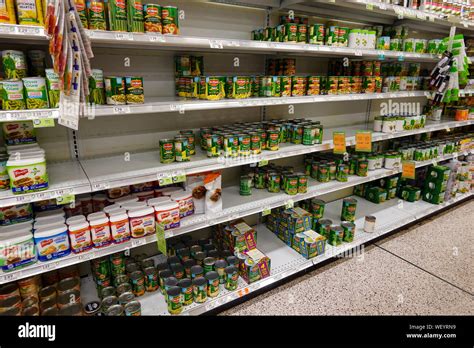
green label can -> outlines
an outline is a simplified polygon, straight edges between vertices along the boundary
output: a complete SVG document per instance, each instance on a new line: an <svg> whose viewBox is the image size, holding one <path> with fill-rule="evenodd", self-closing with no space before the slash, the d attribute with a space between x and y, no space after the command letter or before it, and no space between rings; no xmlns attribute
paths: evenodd
<svg viewBox="0 0 474 348"><path fill-rule="evenodd" d="M144 33L144 14L142 0L127 0L128 24L128 32L135 32Z"/></svg>
<svg viewBox="0 0 474 348"><path fill-rule="evenodd" d="M363 159L359 159L357 163L357 175L360 176L364 177L368 176L368 160Z"/></svg>
<svg viewBox="0 0 474 348"><path fill-rule="evenodd" d="M263 170L257 170L254 175L254 187L258 189L264 189L266 185L266 172Z"/></svg>
<svg viewBox="0 0 474 348"><path fill-rule="evenodd" d="M160 162L163 163L171 163L175 161L175 155L174 140L172 139L162 139L159 141L160 145Z"/></svg>
<svg viewBox="0 0 474 348"><path fill-rule="evenodd" d="M19 110L26 109L26 104L24 98L24 88L22 80L7 80L1 81L0 90L0 94L1 98L0 99L3 103L3 110Z"/></svg>
<svg viewBox="0 0 474 348"><path fill-rule="evenodd" d="M105 9L104 2L99 0L94 0L87 2L88 8L88 28L91 30L107 30L107 25L105 13Z"/></svg>
<svg viewBox="0 0 474 348"><path fill-rule="evenodd" d="M353 222L355 221L355 217L357 205L357 200L353 198L344 198L343 200L341 216L341 220L344 221Z"/></svg>
<svg viewBox="0 0 474 348"><path fill-rule="evenodd" d="M342 182L346 182L348 181L349 171L349 166L346 164L342 163L338 165L337 166L336 180Z"/></svg>
<svg viewBox="0 0 474 348"><path fill-rule="evenodd" d="M287 42L297 42L298 29L298 25L294 23L286 23L285 26L285 37L284 41Z"/></svg>
<svg viewBox="0 0 474 348"><path fill-rule="evenodd" d="M144 28L146 32L162 33L162 25L161 21L162 13L162 7L157 4L143 4L144 22Z"/></svg>
<svg viewBox="0 0 474 348"><path fill-rule="evenodd" d="M239 276L237 268L234 266L229 266L225 268L226 277L225 288L230 291L236 290L238 285L238 278Z"/></svg>
<svg viewBox="0 0 474 348"><path fill-rule="evenodd" d="M106 100L107 104L112 105L124 105L126 104L125 81L123 77L105 77L104 82L105 80Z"/></svg>
<svg viewBox="0 0 474 348"><path fill-rule="evenodd" d="M162 30L163 34L179 35L179 25L178 12L178 8L173 6L163 6L162 9Z"/></svg>
<svg viewBox="0 0 474 348"><path fill-rule="evenodd" d="M292 92L292 88L291 77L289 76L280 76L280 87L281 97L290 97Z"/></svg>
<svg viewBox="0 0 474 348"><path fill-rule="evenodd" d="M280 192L281 186L280 184L281 178L279 173L275 171L272 171L268 173L267 189L269 192L276 193Z"/></svg>
<svg viewBox="0 0 474 348"><path fill-rule="evenodd" d="M144 98L143 77L125 77L125 88L126 100L127 104L144 104Z"/></svg>
<svg viewBox="0 0 474 348"><path fill-rule="evenodd" d="M220 153L219 135L215 134L209 134L209 133L205 135L206 143L207 158L208 157L219 157Z"/></svg>
<svg viewBox="0 0 474 348"><path fill-rule="evenodd" d="M347 47L348 45L349 32L349 28L347 27L339 27L338 30L338 46L343 47Z"/></svg>
<svg viewBox="0 0 474 348"><path fill-rule="evenodd" d="M297 175L291 175L286 179L285 188L285 192L290 195L296 195L298 192L298 185L299 179Z"/></svg>
<svg viewBox="0 0 474 348"><path fill-rule="evenodd" d="M316 128L312 125L307 125L303 127L303 137L302 141L303 145L313 145L315 144L316 134Z"/></svg>
<svg viewBox="0 0 474 348"><path fill-rule="evenodd" d="M207 280L203 277L198 277L192 280L193 287L193 293L194 301L197 303L204 303L207 299Z"/></svg>
<svg viewBox="0 0 474 348"><path fill-rule="evenodd" d="M262 143L260 135L258 132L251 132L250 135L250 153L254 155L260 154L262 149Z"/></svg>
<svg viewBox="0 0 474 348"><path fill-rule="evenodd" d="M342 243L343 236L344 232L342 227L337 225L332 225L331 224L329 233L328 244L335 246L341 245Z"/></svg>
<svg viewBox="0 0 474 348"><path fill-rule="evenodd" d="M318 231L319 234L329 239L330 227L332 225L332 221L328 219L320 219L318 223L319 226Z"/></svg>
<svg viewBox="0 0 474 348"><path fill-rule="evenodd" d="M244 133L242 133L238 135L239 143L239 152L240 156L249 156L251 153L251 138L250 134Z"/></svg>
<svg viewBox="0 0 474 348"><path fill-rule="evenodd" d="M323 24L314 24L309 26L309 43L314 44L322 45L324 44L325 32L325 25Z"/></svg>
<svg viewBox="0 0 474 348"><path fill-rule="evenodd" d="M343 222L342 221L341 226L343 229L343 241L346 242L352 242L354 238L355 233L355 229L356 227L354 223L350 222Z"/></svg>
<svg viewBox="0 0 474 348"><path fill-rule="evenodd" d="M184 136L176 136L174 139L174 143L175 161L180 162L185 162L190 161L190 157L188 145L188 138Z"/></svg>
<svg viewBox="0 0 474 348"><path fill-rule="evenodd" d="M195 155L195 136L193 130L182 130L178 132L183 136L187 137L188 141L188 147L189 155Z"/></svg>
<svg viewBox="0 0 474 348"><path fill-rule="evenodd" d="M308 40L308 28L306 24L298 24L297 38L297 42L302 43L306 43Z"/></svg>
<svg viewBox="0 0 474 348"><path fill-rule="evenodd" d="M319 182L329 182L330 180L329 165L325 164L319 164L318 168L318 172L317 179Z"/></svg>
<svg viewBox="0 0 474 348"><path fill-rule="evenodd" d="M325 208L325 204L326 204L323 200L317 199L313 198L315 199L311 199L311 211L313 218L320 219L323 217Z"/></svg>
<svg viewBox="0 0 474 348"><path fill-rule="evenodd" d="M45 78L41 77L33 77L29 78L23 78L24 89L27 109L44 109L49 107L46 88L46 83Z"/></svg>
<svg viewBox="0 0 474 348"><path fill-rule="evenodd" d="M183 308L183 297L181 293L181 288L177 286L171 286L167 291L167 298L168 312L173 315L179 314L182 312Z"/></svg>
<svg viewBox="0 0 474 348"><path fill-rule="evenodd" d="M217 297L219 294L219 286L220 284L219 277L218 273L214 271L209 271L205 276L205 277L207 281L207 293L208 297Z"/></svg>
<svg viewBox="0 0 474 348"><path fill-rule="evenodd" d="M337 26L331 26L326 28L326 45L331 46L337 46L338 40L338 35L339 27Z"/></svg>
<svg viewBox="0 0 474 348"><path fill-rule="evenodd" d="M277 130L267 130L266 135L267 133L267 138L266 149L270 151L278 151L279 149L279 131Z"/></svg>
<svg viewBox="0 0 474 348"><path fill-rule="evenodd" d="M252 178L248 175L244 175L240 177L240 189L239 191L240 195L245 196L251 195L252 193L251 189L252 187Z"/></svg>
<svg viewBox="0 0 474 348"><path fill-rule="evenodd" d="M181 288L181 292L183 300L183 304L184 306L191 305L193 302L193 291L192 280L188 278L186 278L179 281L177 286Z"/></svg>
<svg viewBox="0 0 474 348"><path fill-rule="evenodd" d="M308 184L308 179L306 175L304 174L298 174L298 193L305 193L307 192Z"/></svg>

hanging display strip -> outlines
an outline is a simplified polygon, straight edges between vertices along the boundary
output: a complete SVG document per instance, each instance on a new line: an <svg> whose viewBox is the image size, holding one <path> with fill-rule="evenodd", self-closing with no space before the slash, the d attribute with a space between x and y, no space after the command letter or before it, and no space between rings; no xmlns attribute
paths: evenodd
<svg viewBox="0 0 474 348"><path fill-rule="evenodd" d="M431 214L472 196L472 193L467 193L437 206L421 201L413 203L405 202L402 208L398 206L398 200L392 200L382 204L376 204L360 199L358 205L355 224L356 228L353 242L345 243L337 247L327 244L325 253L312 259L307 259L287 245L263 225L256 226L258 237L257 248L271 259L272 267L271 275L259 281L249 284L239 277L238 288L231 292L222 287L218 296L203 303L193 303L189 306L185 306L183 312L179 315L200 315L246 296L257 290L268 286L299 272L330 259L351 252L350 257L363 257L363 249L362 245L387 234L416 220ZM146 293L136 299L141 303L142 315L169 315L164 297L160 291ZM96 287L91 275L82 280L81 289L81 296L85 303L98 300ZM340 221L340 215L342 200L337 200L326 205L325 217L336 222ZM377 223L374 233L364 233L364 220L367 215L375 216Z"/></svg>
<svg viewBox="0 0 474 348"><path fill-rule="evenodd" d="M183 220L180 227L165 231L165 238L171 238L204 228L261 212L265 210L277 208L290 202L292 203L338 191L358 185L400 173L402 169L391 170L381 169L368 172L368 177L350 176L347 182L332 181L325 183L320 183L310 178L307 193L290 196L284 193L276 194L263 190L256 190L252 196L240 196L238 187L232 186L223 189L222 195L223 199L223 211L212 215L199 214L193 215ZM79 254L71 254L50 262L39 262L19 270L8 272L0 272L0 284L40 274L48 270L57 269L129 249L156 242L156 234L132 240L121 244L108 246L101 249ZM432 164L433 160L417 162L416 166L420 167ZM437 161L452 159L455 155L447 155L437 159Z"/></svg>
<svg viewBox="0 0 474 348"><path fill-rule="evenodd" d="M9 121L21 121L41 119L57 119L59 116L59 110L43 109L37 109L35 110L18 110L0 111L0 122Z"/></svg>

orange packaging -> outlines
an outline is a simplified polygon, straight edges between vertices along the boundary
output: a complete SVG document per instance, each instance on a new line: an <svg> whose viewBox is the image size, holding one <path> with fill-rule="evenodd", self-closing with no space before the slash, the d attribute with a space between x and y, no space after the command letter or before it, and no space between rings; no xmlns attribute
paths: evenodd
<svg viewBox="0 0 474 348"><path fill-rule="evenodd" d="M469 110L467 109L457 109L455 115L455 120L458 121L464 121L468 120Z"/></svg>

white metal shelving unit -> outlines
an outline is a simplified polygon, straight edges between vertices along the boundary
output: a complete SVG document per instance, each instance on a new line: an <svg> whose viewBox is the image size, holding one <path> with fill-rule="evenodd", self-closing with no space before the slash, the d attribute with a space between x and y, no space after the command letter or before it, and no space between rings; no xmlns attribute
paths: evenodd
<svg viewBox="0 0 474 348"><path fill-rule="evenodd" d="M159 163L159 150L131 152L131 161L124 161L124 155L90 155L67 161L47 163L51 187L46 191L24 195L14 195L9 192L0 192L0 207L56 198L68 194L90 193L116 187L157 180L163 177L236 167L333 149L332 131L346 131L346 146L355 145L355 131L373 128L370 122L370 105L377 100L430 97L430 93L423 91L405 91L389 93L333 95L280 98L258 98L214 101L184 100L172 97L168 91L175 81L155 65L150 72L150 91L156 88L158 96L149 96L144 105L100 106L95 108L92 118L112 124L116 121L102 116L115 116L132 124L139 118L170 112L182 114L188 111L195 111L196 123L211 125L212 121L197 118L208 111L225 109L229 112L246 108L244 112L260 106L262 112L253 114L260 120L265 120L267 109L275 109L283 105L298 105L317 108L330 103L367 101L366 121L362 124L358 118L350 119L351 125L331 125L324 128L325 135L323 144L311 146L283 144L277 152L264 151L261 155L238 159L208 158L200 149L190 162L166 164ZM251 30L263 25L249 20L236 29L230 28L226 34L214 38L214 32L175 36L97 31L87 31L94 48L113 51L114 60L94 60L111 66L109 73L138 73L145 77L151 65L145 65L132 71L117 63L125 53L133 56L139 64L157 52L211 53L220 57L230 53L245 56L265 57L344 58L433 63L439 60L438 55L376 50L366 50L305 44L266 42L247 40ZM219 297L202 304L194 304L185 309L184 315L201 314L217 308L370 241L472 195L467 193L438 206L422 202L400 204L398 199L378 205L359 199L356 224L357 230L354 242L335 247L328 245L325 254L310 260L306 260L282 242L262 225L258 225L258 247L272 259L272 272L270 277L250 285L239 279L239 289L231 292L223 290ZM181 227L165 232L165 238L171 238L238 218L248 216L306 199L336 192L364 183L396 174L401 171L382 169L370 172L367 177L351 176L347 182L320 183L310 179L307 193L290 196L283 193L276 194L254 189L252 196L240 196L238 186L225 186L222 193L223 211L212 215L194 215L182 220ZM429 29L436 28L443 32L453 24L467 33L474 31L471 23L441 19L425 13L362 0L337 1L323 0L287 0L281 2L277 0L244 0L238 4L256 5L265 9L284 10L291 8L304 14L312 14L316 11L344 11L360 20L367 19L367 23L393 23L397 18L404 17L406 22L414 26L421 24ZM157 240L155 234L146 237L76 255L72 254L49 262L40 262L12 272L0 272L0 284L13 281L71 265L78 264L113 253L152 244ZM48 39L41 27L0 24L0 42L47 47ZM444 120L440 122L428 122L425 128L395 133L373 133L372 141L380 141L440 130L448 130L474 124L474 120L463 122ZM52 109L37 110L0 111L0 121L33 120L47 118L54 119L59 117L59 111ZM168 314L162 295L152 293L140 298L144 315ZM91 276L83 279L81 296L84 303L97 298ZM362 231L363 217L368 214L377 216L377 231L371 235ZM337 200L328 204L326 216L338 222L341 202ZM99 138L105 134L101 129L93 130L91 138ZM435 159L441 162L464 154L452 154ZM159 56L167 67L172 64L164 54ZM434 160L416 163L417 167L427 166ZM206 22L192 22L197 27ZM231 123L236 118L234 114L229 117ZM468 95L472 91L463 91L461 95ZM352 115L360 116L357 110Z"/></svg>

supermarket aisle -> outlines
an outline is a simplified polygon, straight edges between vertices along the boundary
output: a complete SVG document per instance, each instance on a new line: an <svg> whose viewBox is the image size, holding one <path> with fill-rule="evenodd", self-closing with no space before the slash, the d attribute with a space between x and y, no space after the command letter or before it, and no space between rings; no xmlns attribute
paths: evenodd
<svg viewBox="0 0 474 348"><path fill-rule="evenodd" d="M229 315L390 315L474 315L474 236L473 232L474 220L474 199L464 204L379 242L366 248L361 255L336 261L227 311L222 314Z"/></svg>

